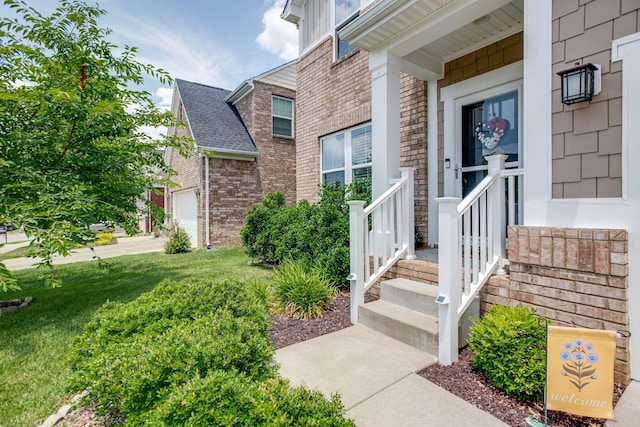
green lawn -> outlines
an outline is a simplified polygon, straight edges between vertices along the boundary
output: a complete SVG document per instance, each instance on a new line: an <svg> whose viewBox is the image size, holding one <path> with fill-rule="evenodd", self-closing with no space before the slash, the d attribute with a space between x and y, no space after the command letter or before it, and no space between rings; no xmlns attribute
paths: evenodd
<svg viewBox="0 0 640 427"><path fill-rule="evenodd" d="M40 276L42 271L31 269L15 272L23 291L15 293L0 294L0 299L9 299L33 296L35 301L27 308L0 318L0 426L35 426L68 400L71 396L64 392L64 384L68 371L65 359L73 337L81 331L82 327L106 300L129 302L142 293L148 291L165 278L180 279L191 277L224 278L257 278L271 274L269 270L249 265L242 247L215 251L196 251L189 254L171 255L156 253L118 257L105 260L111 267L107 270L99 269L96 262L77 263L54 267L54 271L63 281L63 287L54 289L45 288Z"/></svg>

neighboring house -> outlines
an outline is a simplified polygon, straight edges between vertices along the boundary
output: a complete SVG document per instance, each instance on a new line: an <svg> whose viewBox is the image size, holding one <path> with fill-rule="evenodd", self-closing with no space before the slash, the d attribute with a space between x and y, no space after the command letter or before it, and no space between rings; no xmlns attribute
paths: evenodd
<svg viewBox="0 0 640 427"><path fill-rule="evenodd" d="M172 178L179 184L179 188L167 188L166 210L170 221L175 221L190 234L193 245L197 247L216 247L240 244L240 233L247 210L270 192L282 191L290 203L295 202L295 151L294 112L296 69L296 62L290 62L244 82L233 92L192 82L176 79L172 104L172 113L187 125L169 130L174 134L192 137L198 150L186 158L169 148L165 154L166 163L179 174Z"/></svg>
<svg viewBox="0 0 640 427"><path fill-rule="evenodd" d="M156 220L156 216L152 214L144 203L140 203L138 209L138 226L140 231L144 233L153 233L156 229L157 224ZM161 210L165 211L165 188L161 186L155 186L153 190L148 190L145 195L145 200L151 203Z"/></svg>
<svg viewBox="0 0 640 427"><path fill-rule="evenodd" d="M297 71L297 199L312 198L320 180L348 182L355 177L372 174L374 201L393 186L393 193L367 219L356 204L352 208L352 316L358 322L363 289L392 274L438 283L439 360L446 365L457 359L457 323L478 293L483 311L495 303L532 307L558 324L600 329L629 330L632 336L617 338L616 380L640 379L640 192L633 184L640 181L640 145L636 140L640 129L640 87L640 1L631 0L288 0L281 16L299 27L300 53ZM563 104L559 72L591 63L601 66L601 90L590 101ZM438 267L423 261L412 261L414 224L431 246L439 245ZM491 275L510 263L510 276ZM506 220L509 246L505 248Z"/></svg>

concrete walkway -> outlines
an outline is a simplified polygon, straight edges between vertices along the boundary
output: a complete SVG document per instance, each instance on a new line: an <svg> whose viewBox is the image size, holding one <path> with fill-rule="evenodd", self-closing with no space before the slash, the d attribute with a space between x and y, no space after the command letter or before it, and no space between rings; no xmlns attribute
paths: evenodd
<svg viewBox="0 0 640 427"><path fill-rule="evenodd" d="M96 255L101 258L109 258L119 256L162 251L166 242L166 238L156 238L152 236L141 236L139 237L118 237L118 243L112 245L96 246L93 251L89 248L81 248L74 250L70 256L65 257L57 256L53 258L53 265L65 264L83 261L92 261ZM12 271L33 267L35 263L39 261L39 258L16 258L3 261L7 268ZM18 247L19 243L14 245L5 245L4 249L8 247L12 250Z"/></svg>
<svg viewBox="0 0 640 427"><path fill-rule="evenodd" d="M616 418L613 420L608 420L605 425L607 427L619 427L636 426L640 425L640 382L636 381L632 381L628 386L614 409L614 414Z"/></svg>
<svg viewBox="0 0 640 427"><path fill-rule="evenodd" d="M338 391L347 410L347 416L354 419L357 425L362 427L429 426L445 427L450 426L507 426L503 422L417 375L418 371L436 362L436 357L360 325L356 325L337 332L277 350L275 359L280 365L280 373L295 385L303 384L310 388L319 390L328 396Z"/></svg>
<svg viewBox="0 0 640 427"><path fill-rule="evenodd" d="M360 325L356 325L345 329L277 350L275 358L280 365L280 374L296 385L303 385L320 391L328 397L335 392L340 393L349 418L353 419L359 427L392 427L427 426L449 427L470 426L479 427L508 426L501 421L416 374L420 370L438 361L436 357ZM640 382L632 381L614 409L616 419L607 421L606 427L627 427L640 425ZM527 425L523 419L522 426Z"/></svg>

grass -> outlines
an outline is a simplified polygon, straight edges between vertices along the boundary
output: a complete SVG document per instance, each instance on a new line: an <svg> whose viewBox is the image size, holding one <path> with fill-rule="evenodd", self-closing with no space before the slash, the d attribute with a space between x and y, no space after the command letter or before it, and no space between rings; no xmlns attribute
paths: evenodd
<svg viewBox="0 0 640 427"><path fill-rule="evenodd" d="M212 251L196 251L187 254L171 255L159 253L125 256L106 260L110 266L107 270L99 269L97 262L86 262L56 266L54 272L63 282L63 287L54 289L46 288L39 269L22 270L15 272L23 291L0 295L3 300L33 296L35 301L27 308L0 318L0 426L35 426L72 397L64 391L64 383L69 371L65 359L73 338L106 300L127 302L134 299L142 293L151 290L162 280L169 277L177 280L192 277L253 279L271 274L269 270L250 265L242 247Z"/></svg>
<svg viewBox="0 0 640 427"><path fill-rule="evenodd" d="M21 246L10 251L3 253L0 254L0 261L16 258L25 257L29 248L26 246Z"/></svg>

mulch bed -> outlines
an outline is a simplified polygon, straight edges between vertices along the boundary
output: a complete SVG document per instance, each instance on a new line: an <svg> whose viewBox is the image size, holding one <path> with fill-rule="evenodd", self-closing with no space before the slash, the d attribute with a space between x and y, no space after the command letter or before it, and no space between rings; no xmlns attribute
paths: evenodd
<svg viewBox="0 0 640 427"><path fill-rule="evenodd" d="M526 402L505 395L498 390L482 375L474 371L471 363L472 355L468 347L461 351L458 361L450 366L433 365L419 372L418 374L513 427L527 426L524 418L529 417L539 421L543 421L543 408L541 403ZM272 325L270 336L274 346L277 349L343 329L350 326L350 298L348 293L340 293L332 301L322 317L314 319L296 319L280 315L272 316ZM565 413L549 411L549 427L600 427L604 425L604 420L573 416ZM97 419L91 407L84 407L70 413L64 420L66 427L108 426ZM616 403L624 390L624 386L615 383L614 404ZM374 295L366 294L365 299L366 303L378 298Z"/></svg>
<svg viewBox="0 0 640 427"><path fill-rule="evenodd" d="M528 426L524 419L530 417L538 421L544 421L543 404L524 401L506 395L500 391L484 376L473 370L472 363L473 354L466 346L459 354L459 361L449 366L435 364L419 372L418 374L468 402L501 420L512 427ZM598 427L603 426L606 420L574 416L566 413L554 411L548 411L548 427ZM614 406L619 399L625 388L623 385L616 383L614 393Z"/></svg>

